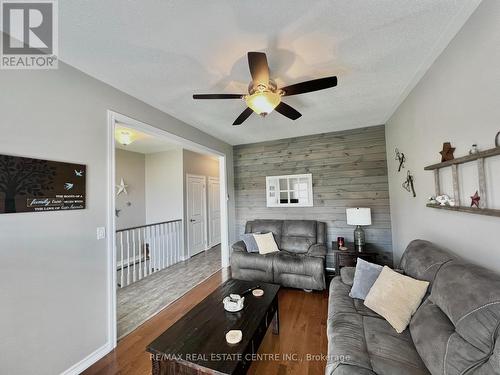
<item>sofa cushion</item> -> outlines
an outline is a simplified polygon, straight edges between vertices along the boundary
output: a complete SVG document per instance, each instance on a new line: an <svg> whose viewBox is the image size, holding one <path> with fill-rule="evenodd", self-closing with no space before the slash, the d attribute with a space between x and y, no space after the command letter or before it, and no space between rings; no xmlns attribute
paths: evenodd
<svg viewBox="0 0 500 375"><path fill-rule="evenodd" d="M325 288L324 271L324 260L323 258L298 255L284 251L277 252L273 261L274 276L275 282L284 286L299 287L298 285L303 285L302 288L309 289L321 290Z"/></svg>
<svg viewBox="0 0 500 375"><path fill-rule="evenodd" d="M399 274L385 265L380 275L369 292L365 300L364 304L369 308L383 316L395 329L399 333L405 330L410 322L411 318L421 303L426 293L429 283L430 282L417 280L407 276Z"/></svg>
<svg viewBox="0 0 500 375"><path fill-rule="evenodd" d="M455 256L442 249L436 245L428 241L422 240L413 240L407 247L401 259L399 268L403 270L405 274L416 279L430 282L429 291L432 289L432 285L435 277L440 268L446 263L456 258Z"/></svg>
<svg viewBox="0 0 500 375"><path fill-rule="evenodd" d="M355 271L355 267L351 267L347 266L348 267L342 267L340 270L340 275L342 282L352 287L354 279Z"/></svg>
<svg viewBox="0 0 500 375"><path fill-rule="evenodd" d="M354 299L349 296L350 286L344 283L340 277L336 277L330 282L329 304L328 313L329 318L338 313L356 313L362 315L383 318L368 308L363 304L363 300L358 299Z"/></svg>
<svg viewBox="0 0 500 375"><path fill-rule="evenodd" d="M253 235L253 233L243 233L241 237L242 241L245 243L246 249L248 252L255 253L259 251L257 244Z"/></svg>
<svg viewBox="0 0 500 375"><path fill-rule="evenodd" d="M246 223L245 229L245 233L257 233L255 232L266 233L270 232L274 234L274 238L279 248L281 248L281 238L282 234L283 220L253 220Z"/></svg>
<svg viewBox="0 0 500 375"><path fill-rule="evenodd" d="M383 268L383 267L377 264L371 263L359 258L357 261L353 283L350 294L349 293L350 297L364 300L368 294L371 288L379 276Z"/></svg>
<svg viewBox="0 0 500 375"><path fill-rule="evenodd" d="M500 357L500 275L482 267L459 261L452 261L442 266L434 282L434 286L428 301L420 307L412 320L411 331L415 338L416 346L424 361L434 373L440 372L450 375L461 374L471 370L470 374L488 374L495 375L500 374L500 366L498 361ZM429 334L436 338L432 344L432 348L427 347Z"/></svg>
<svg viewBox="0 0 500 375"><path fill-rule="evenodd" d="M414 347L408 329L401 334L397 334L385 320L379 318L349 313L339 313L329 318L327 332L329 345L328 350L328 359L325 374L370 374L374 373L378 375L430 375Z"/></svg>
<svg viewBox="0 0 500 375"><path fill-rule="evenodd" d="M317 243L317 221L309 220L284 220L282 234L280 249L295 253L306 253L311 245Z"/></svg>
<svg viewBox="0 0 500 375"><path fill-rule="evenodd" d="M254 234L253 236L256 242L259 254L263 254L262 255L280 251L279 250L278 247L275 241L273 234L269 232L270 233L262 234Z"/></svg>

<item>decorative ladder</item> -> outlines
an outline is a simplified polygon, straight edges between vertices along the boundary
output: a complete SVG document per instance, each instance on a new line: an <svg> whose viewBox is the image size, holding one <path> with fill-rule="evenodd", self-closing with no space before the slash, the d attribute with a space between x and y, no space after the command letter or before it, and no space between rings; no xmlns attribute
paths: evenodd
<svg viewBox="0 0 500 375"><path fill-rule="evenodd" d="M431 165L425 167L424 170L434 170L435 192L436 196L441 195L441 191L439 177L439 170L443 168L451 166L452 170L453 190L453 196L457 206L444 206L437 204L427 204L427 207L457 211L492 216L500 217L500 209L496 209L488 208L485 172L484 163L484 159L490 157L500 155L500 147L482 151L478 153ZM458 165L476 161L477 161L480 201L480 208L470 207L461 205L460 200L459 188Z"/></svg>

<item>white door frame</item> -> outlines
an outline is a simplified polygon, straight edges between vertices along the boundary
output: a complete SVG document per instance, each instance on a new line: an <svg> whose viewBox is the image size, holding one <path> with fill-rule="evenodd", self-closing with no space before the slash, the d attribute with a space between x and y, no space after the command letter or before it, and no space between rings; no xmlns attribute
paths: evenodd
<svg viewBox="0 0 500 375"><path fill-rule="evenodd" d="M207 204L208 210L207 208L208 215L207 213L208 229L208 236L207 238L208 248L210 248L218 244L218 241L217 243L213 243L210 235L211 234L212 216L211 218L212 213L210 209L210 183L213 182L219 184L219 192L220 190L220 178L216 177L209 176L207 182Z"/></svg>
<svg viewBox="0 0 500 375"><path fill-rule="evenodd" d="M124 123L133 128L158 137L162 137L189 150L201 153L209 153L218 157L219 162L221 210L221 265L223 269L229 266L229 235L227 181L226 161L227 157L225 153L210 148L171 133L165 130L155 127L114 111L108 109L107 114L107 172L108 176L107 217L107 291L108 318L107 320L108 328L108 344L109 351L116 347L117 341L116 293L116 267L115 240L115 147L114 136L115 124L118 122Z"/></svg>
<svg viewBox="0 0 500 375"><path fill-rule="evenodd" d="M207 180L206 176L186 173L186 198L185 196L186 204L186 220L189 220L189 214L188 216L189 210L188 208L189 202L188 196L189 192L189 181L190 177L198 178L203 179L205 184L203 208L204 219L203 224L203 251L206 251L208 246L208 239L207 230L208 226L207 224L208 220L207 209L207 204L208 200L207 195ZM191 253L191 245L189 239L189 225L186 221L186 227L187 251L188 257L194 256Z"/></svg>

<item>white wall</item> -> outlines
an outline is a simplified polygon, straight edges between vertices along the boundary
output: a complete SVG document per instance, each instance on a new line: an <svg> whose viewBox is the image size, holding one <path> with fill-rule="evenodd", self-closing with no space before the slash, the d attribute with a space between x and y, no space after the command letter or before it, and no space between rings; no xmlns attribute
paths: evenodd
<svg viewBox="0 0 500 375"><path fill-rule="evenodd" d="M466 155L472 143L477 143L480 149L494 148L494 138L500 127L500 1L484 0L462 29L387 123L386 129L394 251L394 255L397 260L410 240L418 238L431 240L476 263L500 271L500 246L498 240L498 232L500 228L500 218L440 210L425 207L427 198L434 194L433 172L423 170L424 166L441 161L439 153L443 142L450 141L456 148L455 157ZM401 187L406 171L397 175L394 154L395 146L407 155L407 167L414 172L417 198L413 198ZM500 157L487 163L487 172L490 177L488 184L490 191L489 199L496 208L500 208ZM477 188L473 167L469 166L459 170L466 178L461 182L465 204L471 203L469 197ZM447 171L443 180L446 185L443 190L451 192L451 173Z"/></svg>
<svg viewBox="0 0 500 375"><path fill-rule="evenodd" d="M106 225L107 213L107 109L113 110L227 154L228 185L230 190L230 226L234 223L232 164L232 147L208 135L61 62L57 71L0 71L0 153L87 164L87 209L77 211L10 214L0 215L0 333L0 374L49 375L61 373L109 343L108 330L107 277L111 267L107 263L107 251L106 240L96 241L96 227Z"/></svg>
<svg viewBox="0 0 500 375"><path fill-rule="evenodd" d="M183 151L180 147L179 149L151 154L146 154L146 216L147 224L157 223L172 220L183 219Z"/></svg>
<svg viewBox="0 0 500 375"><path fill-rule="evenodd" d="M115 149L115 184L120 184L122 178L127 186L127 194L122 193L116 197L116 209L121 210L115 220L116 230L121 229L144 225L146 221L146 197L145 174L145 164L146 158L144 154L119 149Z"/></svg>

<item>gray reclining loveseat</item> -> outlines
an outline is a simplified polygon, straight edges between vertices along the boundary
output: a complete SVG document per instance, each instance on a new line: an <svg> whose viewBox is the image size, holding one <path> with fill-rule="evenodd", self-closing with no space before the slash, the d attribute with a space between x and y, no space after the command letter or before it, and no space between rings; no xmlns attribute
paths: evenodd
<svg viewBox="0 0 500 375"><path fill-rule="evenodd" d="M325 223L311 220L256 220L246 222L245 233L265 233L272 232L279 249L279 252L264 255L247 252L244 241L239 241L232 246L231 265L232 277L238 279L274 283L289 287L314 290L325 290L325 284L326 227Z"/></svg>
<svg viewBox="0 0 500 375"><path fill-rule="evenodd" d="M342 268L340 277L334 278L330 286L329 309L327 326L328 342L328 362L326 368L326 375L500 375L500 275L485 268L468 263L426 241L416 240L409 244L402 258L400 266L401 272L411 277L430 282L428 294L412 318L408 329L399 334L380 316L364 306L363 301L349 298L349 294L355 268Z"/></svg>

